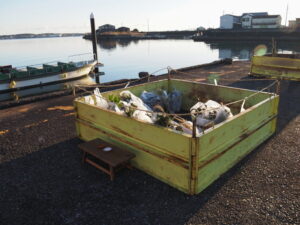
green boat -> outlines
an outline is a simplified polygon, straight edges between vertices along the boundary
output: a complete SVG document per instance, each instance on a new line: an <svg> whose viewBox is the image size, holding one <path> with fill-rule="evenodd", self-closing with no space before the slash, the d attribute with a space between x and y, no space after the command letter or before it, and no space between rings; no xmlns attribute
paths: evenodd
<svg viewBox="0 0 300 225"><path fill-rule="evenodd" d="M58 83L81 78L82 77L87 75L94 70L95 66L102 65L95 60L86 60L88 61L68 62L69 63L61 62L55 62L47 63L39 65L29 66L18 68L14 68L10 65L4 66L0 66L0 93L8 92L40 86Z"/></svg>

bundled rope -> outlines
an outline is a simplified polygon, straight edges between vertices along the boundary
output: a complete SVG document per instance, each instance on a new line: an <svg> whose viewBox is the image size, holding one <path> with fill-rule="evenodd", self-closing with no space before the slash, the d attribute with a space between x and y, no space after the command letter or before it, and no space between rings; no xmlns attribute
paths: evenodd
<svg viewBox="0 0 300 225"><path fill-rule="evenodd" d="M131 81L127 81L122 83L114 84L109 84L103 85L99 84L95 85L73 85L76 87L91 87L98 88L96 87L101 88L109 88L116 87L127 86L127 87L131 84L140 82L146 79L148 79L148 82L150 78L153 74L154 75L159 72L165 70L166 70L170 67L165 67L167 68L162 68L153 72L147 76L137 79Z"/></svg>
<svg viewBox="0 0 300 225"><path fill-rule="evenodd" d="M170 77L172 72L175 72L180 74L189 75L199 75L198 73L190 72L183 72L179 70L173 69L172 67L168 66L169 67L162 68L158 70L153 72L147 76L137 79L130 81L126 81L121 83L115 84L107 84L103 85L99 84L93 85L75 85L73 86L77 88L82 87L105 88L109 88L120 87L124 86L127 88L129 85L141 82L142 81L147 79L149 81L151 76L152 76L159 72L164 70L168 70L168 76ZM273 80L277 80L272 78L268 79L236 79L218 78L218 80L223 81L227 81L231 82L238 81L244 81L242 82L249 81L260 81Z"/></svg>
<svg viewBox="0 0 300 225"><path fill-rule="evenodd" d="M277 79L271 78L265 79L259 78L243 79L232 79L222 78L218 78L218 80L223 81L228 81L232 82L237 81L264 81L271 80L275 80ZM171 73L172 72L174 71L176 73L186 75L199 75L199 73L195 72L185 72L171 68L172 67L168 67L168 69L169 69Z"/></svg>

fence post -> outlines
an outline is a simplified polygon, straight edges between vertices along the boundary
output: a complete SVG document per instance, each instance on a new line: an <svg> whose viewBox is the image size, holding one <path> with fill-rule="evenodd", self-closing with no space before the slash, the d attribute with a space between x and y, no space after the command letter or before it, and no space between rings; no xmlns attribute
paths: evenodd
<svg viewBox="0 0 300 225"><path fill-rule="evenodd" d="M280 95L280 88L281 82L280 84L280 79L277 80L276 90L276 94L279 95Z"/></svg>
<svg viewBox="0 0 300 225"><path fill-rule="evenodd" d="M196 138L196 117L197 119L196 115L191 117L194 119L192 120L193 124L192 137L195 138Z"/></svg>

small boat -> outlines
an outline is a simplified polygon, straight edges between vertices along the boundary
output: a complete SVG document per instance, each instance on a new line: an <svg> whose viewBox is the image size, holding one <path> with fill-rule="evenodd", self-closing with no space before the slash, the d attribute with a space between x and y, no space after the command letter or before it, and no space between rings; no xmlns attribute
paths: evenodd
<svg viewBox="0 0 300 225"><path fill-rule="evenodd" d="M85 60L87 61L71 62L73 61L67 63L63 62L54 62L42 64L40 65L28 66L20 68L14 68L10 65L6 66L0 66L0 93L2 93L14 91L41 86L63 82L78 79L89 74L97 66L102 65L95 60Z"/></svg>

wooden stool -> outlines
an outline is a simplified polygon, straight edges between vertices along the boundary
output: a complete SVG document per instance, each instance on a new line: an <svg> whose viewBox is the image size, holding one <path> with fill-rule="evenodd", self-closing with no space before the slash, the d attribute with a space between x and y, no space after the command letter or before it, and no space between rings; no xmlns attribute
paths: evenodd
<svg viewBox="0 0 300 225"><path fill-rule="evenodd" d="M115 174L115 169L118 167L123 166L131 168L129 164L129 160L135 157L135 155L127 150L121 149L108 143L107 143L100 139L96 139L89 141L78 145L78 146L83 152L83 163L87 162L88 163L92 165L98 169L110 175L111 180L114 180ZM86 156L91 155L102 162L108 165L109 170L104 167L93 161ZM107 147L113 148L109 151L102 150Z"/></svg>

